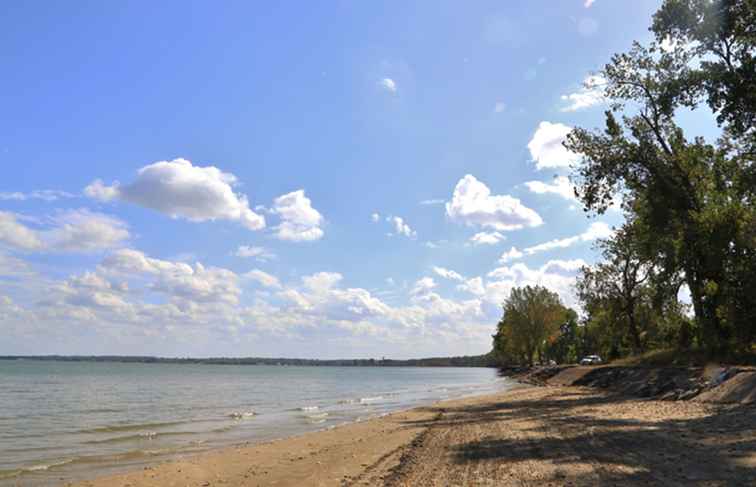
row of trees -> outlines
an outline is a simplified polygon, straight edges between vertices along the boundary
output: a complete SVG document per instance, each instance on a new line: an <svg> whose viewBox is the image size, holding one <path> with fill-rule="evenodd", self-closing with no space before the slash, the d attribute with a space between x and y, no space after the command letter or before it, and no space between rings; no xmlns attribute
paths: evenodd
<svg viewBox="0 0 756 487"><path fill-rule="evenodd" d="M717 356L751 351L756 339L756 84L756 3L752 0L665 0L653 19L651 29L656 39L646 46L636 43L629 52L615 55L600 74L606 80L605 93L610 102L603 132L575 128L564 145L582 158L572 175L576 195L589 214L601 214L617 199L621 200L626 221L613 238L598 243L603 259L598 265L583 269L575 287L584 315L580 322L542 287L514 291L504 306L504 316L495 337L495 350L502 359L524 363L556 357L571 339L567 354L570 360L587 351L614 357L660 348L698 348ZM696 109L706 110L722 132L716 141L688 137L677 121L678 113ZM693 315L689 317L677 297L683 287L689 292ZM543 310L532 311L533 305L520 302L538 300ZM555 318L545 325L541 316ZM519 333L528 322L528 333ZM563 316L556 320L558 306Z"/></svg>

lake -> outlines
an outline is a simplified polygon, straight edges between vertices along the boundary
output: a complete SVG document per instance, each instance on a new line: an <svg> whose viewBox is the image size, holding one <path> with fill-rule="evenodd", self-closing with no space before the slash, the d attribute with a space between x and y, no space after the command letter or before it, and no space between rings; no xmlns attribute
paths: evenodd
<svg viewBox="0 0 756 487"><path fill-rule="evenodd" d="M508 388L512 383L498 376L495 369L477 368L245 366L194 364L154 364L91 362L17 361L0 361L0 485L48 485L136 468L149 463L239 443L269 440L336 426L444 399L496 392Z"/></svg>

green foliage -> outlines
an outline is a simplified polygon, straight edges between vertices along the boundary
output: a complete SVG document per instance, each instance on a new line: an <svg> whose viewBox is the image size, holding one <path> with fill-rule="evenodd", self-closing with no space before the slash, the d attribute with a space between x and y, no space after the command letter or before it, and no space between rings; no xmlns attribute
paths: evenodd
<svg viewBox="0 0 756 487"><path fill-rule="evenodd" d="M504 313L494 337L494 353L501 364L526 364L531 365L536 361L543 363L557 355L567 356L569 344L561 344L555 347L561 332L560 326L572 321L576 321L576 313L562 305L558 295L541 286L526 286L522 288L514 288L503 306Z"/></svg>
<svg viewBox="0 0 756 487"><path fill-rule="evenodd" d="M756 169L756 63L756 3L752 0L666 0L655 16L652 28L657 40L647 47L635 43L629 52L615 55L602 72L607 81L606 94L611 101L603 133L577 128L569 136L565 147L583 156L574 173L577 194L588 212L602 213L620 194L629 223L604 249L605 262L584 274L579 287L588 316L587 335L594 335L600 347L618 355L673 341L684 346L698 343L714 354L750 349L756 338ZM674 120L680 108L694 108L704 100L722 127L722 138L710 143L700 137L688 138ZM696 320L688 324L671 292L682 279L689 288ZM620 266L624 259L634 270L628 283L622 281L627 275ZM632 260L623 258L621 249L632 251Z"/></svg>

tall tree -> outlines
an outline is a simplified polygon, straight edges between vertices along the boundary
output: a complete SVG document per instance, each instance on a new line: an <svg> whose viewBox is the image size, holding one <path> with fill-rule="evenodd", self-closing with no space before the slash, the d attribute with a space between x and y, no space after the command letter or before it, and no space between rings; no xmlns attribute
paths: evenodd
<svg viewBox="0 0 756 487"><path fill-rule="evenodd" d="M756 0L666 0L655 17L652 29L658 39L648 47L635 43L629 52L615 55L602 71L611 108L606 114L606 127L603 133L577 128L569 136L565 146L583 157L575 172L576 193L588 211L603 212L618 194L624 194L626 211L647 231L635 234L650 258L662 263L670 275L682 270L690 292L703 343L713 352L723 352L745 338L748 348L756 335L756 298L753 292L756 276L756 166L754 162L756 134L753 124L756 107L754 57L756 49ZM675 121L675 113L682 108L693 108L705 100L723 128L722 138L711 144L699 136L689 141Z"/></svg>
<svg viewBox="0 0 756 487"><path fill-rule="evenodd" d="M558 295L541 286L526 286L521 288L513 288L503 307L504 312L502 319L499 323L497 333L494 337L494 345L495 351L499 357L504 357L506 361L522 362L532 365L536 359L542 362L548 338L558 332L560 327L569 317L569 310L562 305Z"/></svg>

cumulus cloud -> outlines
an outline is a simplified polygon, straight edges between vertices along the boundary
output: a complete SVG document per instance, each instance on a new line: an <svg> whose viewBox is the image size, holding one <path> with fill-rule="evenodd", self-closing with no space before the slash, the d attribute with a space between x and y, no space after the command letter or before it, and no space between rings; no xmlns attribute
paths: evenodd
<svg viewBox="0 0 756 487"><path fill-rule="evenodd" d="M451 220L471 226L476 226L493 229L499 231L508 231L541 225L543 221L535 211L523 205L519 199L506 195L492 195L490 190L485 184L468 174L457 183L451 201L446 203L446 213Z"/></svg>
<svg viewBox="0 0 756 487"><path fill-rule="evenodd" d="M127 225L122 221L112 216L81 209L62 212L53 218L55 226L51 229L45 232L48 250L52 251L85 252L94 252L117 247L130 238L130 234Z"/></svg>
<svg viewBox="0 0 756 487"><path fill-rule="evenodd" d="M477 296L481 296L485 294L485 287L483 279L480 277L476 277L474 278L468 279L463 282L457 286L457 289L461 291L466 292L473 294Z"/></svg>
<svg viewBox="0 0 756 487"><path fill-rule="evenodd" d="M0 314L12 339L33 335L32 330L39 326L40 333L68 336L85 325L104 347L113 335L120 336L125 333L140 346L149 346L162 340L190 344L198 341L205 346L225 346L247 339L251 343L280 343L287 337L312 340L324 345L344 341L352 347L384 346L382 350L402 350L409 355L426 354L430 350L443 349L445 353L457 350L484 351L490 344L491 325L500 315L499 305L512 286L538 282L553 285L561 293L570 281L570 270L577 266L569 261L552 262L537 270L518 265L497 269L489 275L466 278L453 271L439 267L438 271L455 281L457 290L470 295L461 299L446 298L436 293L437 285L431 276L422 277L413 285L394 289L392 299L400 299L399 293L404 291L407 303L389 305L366 289L346 286L346 277L336 272L316 272L285 284L275 275L257 269L241 274L222 268L151 257L138 250L125 248L111 252L94 269L40 286L29 287L30 294L18 300L0 298ZM251 299L241 299L253 281L264 288L266 292L254 291ZM362 353L369 349L357 348Z"/></svg>
<svg viewBox="0 0 756 487"><path fill-rule="evenodd" d="M504 235L499 232L493 231L495 232L479 232L472 236L469 240L471 244L476 245L494 245L506 239Z"/></svg>
<svg viewBox="0 0 756 487"><path fill-rule="evenodd" d="M562 144L572 129L571 127L560 123L553 123L546 121L541 121L528 144L528 148L530 152L532 159L536 164L537 169L568 167L572 164L578 162L580 156L567 150Z"/></svg>
<svg viewBox="0 0 756 487"><path fill-rule="evenodd" d="M499 259L499 262L503 264L508 262L522 258L525 255L514 246L507 251L503 253Z"/></svg>
<svg viewBox="0 0 756 487"><path fill-rule="evenodd" d="M591 107L606 102L606 98L604 92L607 81L602 75L589 75L584 79L582 87L579 91L567 94L561 96L561 100L567 104L560 111L567 112L576 111Z"/></svg>
<svg viewBox="0 0 756 487"><path fill-rule="evenodd" d="M573 307L577 306L577 300L574 293L574 286L578 268L586 263L581 260L566 261L552 260L540 267L532 269L523 263L517 263L510 266L505 266L497 268L487 274L488 280L486 281L484 299L492 304L500 304L507 298L514 287L531 286L538 285L546 287L550 290L557 293L565 304Z"/></svg>
<svg viewBox="0 0 756 487"><path fill-rule="evenodd" d="M246 278L256 282L260 284L265 287L278 289L281 288L281 284L278 278L261 270L257 269L253 269L242 276Z"/></svg>
<svg viewBox="0 0 756 487"><path fill-rule="evenodd" d="M396 82L392 79L387 77L388 78L384 78L379 81L379 86L386 91L392 93L396 93L397 91L397 86Z"/></svg>
<svg viewBox="0 0 756 487"><path fill-rule="evenodd" d="M593 222L585 232L574 236L560 239L556 239L533 246L525 248L525 253L529 255L558 248L567 248L581 242L588 242L600 239L609 238L615 233L605 222Z"/></svg>
<svg viewBox="0 0 756 487"><path fill-rule="evenodd" d="M20 222L17 215L7 212L0 212L0 241L12 248L23 251L48 252L94 252L117 247L131 237L126 224L117 218L83 209L60 212L53 216L43 229L37 229L31 228Z"/></svg>
<svg viewBox="0 0 756 487"><path fill-rule="evenodd" d="M379 220L380 222L380 214L376 212L375 212L371 214L371 218L372 222L377 223Z"/></svg>
<svg viewBox="0 0 756 487"><path fill-rule="evenodd" d="M417 237L417 232L410 227L404 220L403 218L396 216L390 216L385 219L393 226L393 230L396 235L402 235L413 239Z"/></svg>
<svg viewBox="0 0 756 487"><path fill-rule="evenodd" d="M106 257L100 265L99 270L107 275L123 276L131 278L149 276L151 280L149 289L165 296L174 304L184 307L199 304L223 304L234 305L238 304L241 292L238 286L238 276L230 270L214 267L206 267L200 263L191 264L152 258L139 251L131 249L121 249Z"/></svg>
<svg viewBox="0 0 756 487"><path fill-rule="evenodd" d="M576 198L574 191L574 187L567 176L559 176L554 178L553 182L551 183L540 181L529 181L524 183L527 188L532 192L538 194L554 194L568 200L575 200Z"/></svg>
<svg viewBox="0 0 756 487"><path fill-rule="evenodd" d="M265 262L276 258L276 255L263 247L257 246L245 246L243 245L238 247L235 253L236 257L249 258L253 258L260 262Z"/></svg>
<svg viewBox="0 0 756 487"><path fill-rule="evenodd" d="M586 8L590 8L593 4L596 1L594 0L585 0L584 3L584 7Z"/></svg>
<svg viewBox="0 0 756 487"><path fill-rule="evenodd" d="M281 218L281 222L275 229L275 235L277 239L297 242L318 240L323 237L324 233L320 226L322 225L324 220L322 216L311 204L311 200L305 196L305 191L301 189L280 196L275 199L272 211Z"/></svg>
<svg viewBox="0 0 756 487"><path fill-rule="evenodd" d="M428 293L438 285L435 282L432 277L426 276L416 281L411 291L411 294L416 296L419 295L424 295Z"/></svg>
<svg viewBox="0 0 756 487"><path fill-rule="evenodd" d="M171 161L160 161L143 167L138 171L136 180L129 184L123 185L116 182L109 186L105 185L101 180L96 180L84 189L84 193L89 197L102 201L122 200L166 214L173 218L181 218L197 222L217 220L227 220L236 221L251 230L258 230L265 227L265 219L250 208L247 196L233 191L238 179L233 174L225 173L213 166L195 166L188 160L179 158Z"/></svg>
<svg viewBox="0 0 756 487"><path fill-rule="evenodd" d="M463 281L464 277L458 273L452 270L437 266L433 266L432 268L434 272L439 276L446 279L459 281Z"/></svg>
<svg viewBox="0 0 756 487"><path fill-rule="evenodd" d="M36 232L18 221L18 217L15 213L0 211L0 242L17 249L30 251L43 249L44 244Z"/></svg>

